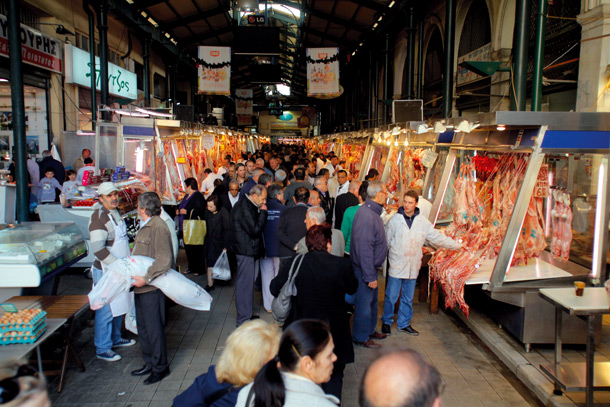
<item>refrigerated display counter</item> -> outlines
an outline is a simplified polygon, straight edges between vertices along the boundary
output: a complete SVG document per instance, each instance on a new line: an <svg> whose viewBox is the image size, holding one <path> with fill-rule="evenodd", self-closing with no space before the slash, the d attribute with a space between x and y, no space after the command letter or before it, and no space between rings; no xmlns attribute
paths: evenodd
<svg viewBox="0 0 610 407"><path fill-rule="evenodd" d="M448 119L444 124L453 140L445 161L433 176L438 182L431 217L447 226L446 233L465 245L461 253L449 253L442 248L431 260L431 279L440 282L444 292L446 306L460 308L463 315L467 318L469 303L477 304L529 349L531 344L554 343L554 308L538 297L538 289L545 287L568 287L578 280L596 286L607 278L608 227L609 211L608 193L610 142L610 114L588 113L498 112L466 119L477 127L469 133L455 131L464 118ZM581 320L565 315L563 343L586 343L585 326Z"/></svg>

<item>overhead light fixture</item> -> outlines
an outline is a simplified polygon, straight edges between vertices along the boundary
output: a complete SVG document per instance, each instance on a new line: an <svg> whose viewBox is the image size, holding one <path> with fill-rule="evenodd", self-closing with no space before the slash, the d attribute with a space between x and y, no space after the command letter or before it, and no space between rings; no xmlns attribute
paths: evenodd
<svg viewBox="0 0 610 407"><path fill-rule="evenodd" d="M440 122L436 122L434 125L434 129L433 127L435 133L442 133L446 131L447 129L447 127Z"/></svg>
<svg viewBox="0 0 610 407"><path fill-rule="evenodd" d="M395 5L395 0L392 0L388 7L391 8Z"/></svg>
<svg viewBox="0 0 610 407"><path fill-rule="evenodd" d="M400 131L400 127L396 126L392 129L392 135L396 136L399 135Z"/></svg>
<svg viewBox="0 0 610 407"><path fill-rule="evenodd" d="M67 29L62 25L58 25L56 29L56 33L60 35L75 35L74 33Z"/></svg>
<svg viewBox="0 0 610 407"><path fill-rule="evenodd" d="M123 110L116 110L112 109L111 111L114 113L119 114L117 115L136 117L145 117L149 116L147 114L139 113Z"/></svg>
<svg viewBox="0 0 610 407"><path fill-rule="evenodd" d="M419 125L418 125L416 130L417 134L423 134L428 132L433 129L429 127L424 123Z"/></svg>
<svg viewBox="0 0 610 407"><path fill-rule="evenodd" d="M355 50L354 53L353 51L351 55L354 56L356 52Z"/></svg>
<svg viewBox="0 0 610 407"><path fill-rule="evenodd" d="M461 132L470 133L471 129L470 122L469 124L468 120L463 120L459 122L455 129L456 132Z"/></svg>
<svg viewBox="0 0 610 407"><path fill-rule="evenodd" d="M506 126L503 124L498 124L496 128L498 131L502 131L506 130Z"/></svg>
<svg viewBox="0 0 610 407"><path fill-rule="evenodd" d="M377 22L371 27L374 29L380 24Z"/></svg>
<svg viewBox="0 0 610 407"><path fill-rule="evenodd" d="M88 131L78 130L76 133L76 135L83 136L94 136L97 134L93 131Z"/></svg>
<svg viewBox="0 0 610 407"><path fill-rule="evenodd" d="M8 79L4 78L0 78L0 82L8 82Z"/></svg>
<svg viewBox="0 0 610 407"><path fill-rule="evenodd" d="M378 20L376 21L381 22L383 18L383 15L381 15L378 19Z"/></svg>
<svg viewBox="0 0 610 407"><path fill-rule="evenodd" d="M158 112L151 110L146 109L139 107L135 107L135 110L138 112L152 116L164 117L171 118L172 116L172 114L168 113Z"/></svg>

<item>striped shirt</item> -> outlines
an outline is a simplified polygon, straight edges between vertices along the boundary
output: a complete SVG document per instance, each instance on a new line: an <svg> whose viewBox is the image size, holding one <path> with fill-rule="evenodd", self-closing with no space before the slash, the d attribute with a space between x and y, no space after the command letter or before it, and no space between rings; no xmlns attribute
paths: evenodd
<svg viewBox="0 0 610 407"><path fill-rule="evenodd" d="M93 266L98 269L102 269L102 263L109 265L117 259L109 253L114 243L115 237L115 229L114 224L119 224L122 220L117 209L110 211L102 206L93 212L89 224L89 229L91 249L96 259L95 260ZM114 222L111 220L110 216L113 216Z"/></svg>

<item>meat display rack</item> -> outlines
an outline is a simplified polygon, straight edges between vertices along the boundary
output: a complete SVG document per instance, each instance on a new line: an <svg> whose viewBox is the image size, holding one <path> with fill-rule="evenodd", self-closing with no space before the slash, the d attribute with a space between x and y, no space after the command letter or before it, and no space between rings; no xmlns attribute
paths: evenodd
<svg viewBox="0 0 610 407"><path fill-rule="evenodd" d="M574 281L586 281L597 287L607 278L608 228L610 217L608 193L610 174L609 166L610 148L610 113L498 112L462 118L449 119L443 124L448 128L455 128L465 119L478 126L469 133L448 131L440 133L439 137L454 137L444 163L437 162L433 174L427 177L426 187L430 188L431 178L441 179L435 189L431 216L438 224L451 219L438 219L442 206L453 187L452 181L459 170L459 162L466 153L522 153L529 157L522 184L519 189L512 214L496 259L484 262L466 283L466 301L485 310L501 325L522 342L528 352L531 344L554 343L554 308L539 297L539 288L571 286ZM572 204L579 199L595 199L595 204L581 205L591 210L580 217L594 227L572 226L575 239L580 235L580 241L572 240L569 261L565 262L554 258L548 250L525 266L511 266L529 203L534 191L540 169L544 163L555 170L549 181L551 187L570 195ZM584 344L586 340L586 327L582 320L565 315L564 319L563 342ZM551 212L548 199L544 209L548 220Z"/></svg>

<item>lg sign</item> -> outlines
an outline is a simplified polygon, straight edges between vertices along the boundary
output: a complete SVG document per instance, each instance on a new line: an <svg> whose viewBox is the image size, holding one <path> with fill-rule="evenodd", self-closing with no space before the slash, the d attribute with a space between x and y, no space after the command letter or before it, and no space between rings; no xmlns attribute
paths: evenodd
<svg viewBox="0 0 610 407"><path fill-rule="evenodd" d="M249 15L248 18L248 24L264 24L265 22L265 17L262 15Z"/></svg>

